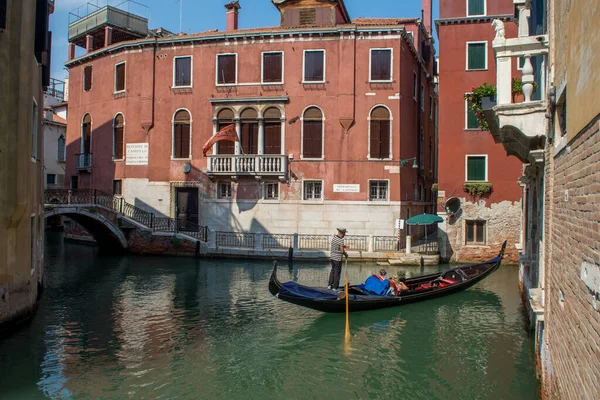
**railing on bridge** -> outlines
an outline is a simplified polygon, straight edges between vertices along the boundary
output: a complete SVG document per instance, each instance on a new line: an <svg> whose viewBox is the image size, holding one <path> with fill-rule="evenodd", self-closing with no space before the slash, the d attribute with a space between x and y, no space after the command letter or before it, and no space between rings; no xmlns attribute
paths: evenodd
<svg viewBox="0 0 600 400"><path fill-rule="evenodd" d="M45 192L45 204L63 205L99 205L121 214L151 229L155 232L175 233L176 232L191 236L203 242L207 242L209 236L208 227L199 225L191 221L179 218L157 217L152 213L128 203L121 197L113 195L94 189L75 189L71 190L63 189L47 189Z"/></svg>

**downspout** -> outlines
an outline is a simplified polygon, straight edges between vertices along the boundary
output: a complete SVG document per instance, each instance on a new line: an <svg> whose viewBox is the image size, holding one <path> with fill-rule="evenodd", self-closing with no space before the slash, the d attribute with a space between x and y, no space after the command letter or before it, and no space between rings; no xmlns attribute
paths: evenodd
<svg viewBox="0 0 600 400"><path fill-rule="evenodd" d="M158 38L154 37L153 50L152 76L151 102L150 109L151 109L150 122L142 122L142 128L148 137L149 131L154 127L155 113L155 101L156 79L156 69L157 39Z"/></svg>
<svg viewBox="0 0 600 400"><path fill-rule="evenodd" d="M421 40L422 32L421 33L422 23L422 19L418 24L418 40L419 47L417 53L417 108L416 106L417 114L417 158L418 162L417 175L417 189L418 191L418 186L421 180L421 169L423 161L421 158L421 149L422 145L421 140L421 120L422 112L421 105L424 100L422 97L422 83L421 56L423 49L424 45L424 41ZM420 190L419 195L420 197Z"/></svg>

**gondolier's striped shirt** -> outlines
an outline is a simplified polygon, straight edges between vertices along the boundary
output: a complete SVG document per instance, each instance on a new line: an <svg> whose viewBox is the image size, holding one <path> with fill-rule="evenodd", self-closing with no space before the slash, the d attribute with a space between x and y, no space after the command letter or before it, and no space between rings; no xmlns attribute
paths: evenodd
<svg viewBox="0 0 600 400"><path fill-rule="evenodd" d="M344 238L337 236L339 235L334 235L334 236L331 241L330 259L336 261L341 261L342 259L342 253L340 249L341 246L344 246Z"/></svg>

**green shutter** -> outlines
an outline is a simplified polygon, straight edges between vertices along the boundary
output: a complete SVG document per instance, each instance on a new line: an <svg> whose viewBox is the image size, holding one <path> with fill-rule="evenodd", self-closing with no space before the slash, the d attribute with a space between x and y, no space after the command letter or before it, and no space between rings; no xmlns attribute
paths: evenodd
<svg viewBox="0 0 600 400"><path fill-rule="evenodd" d="M467 181L486 181L486 158L483 156L472 156L468 157L467 164Z"/></svg>
<svg viewBox="0 0 600 400"><path fill-rule="evenodd" d="M468 70L480 70L486 68L486 43L472 43L468 45Z"/></svg>
<svg viewBox="0 0 600 400"><path fill-rule="evenodd" d="M523 68L525 64L525 59L526 61L525 57L519 57L519 68L521 69Z"/></svg>
<svg viewBox="0 0 600 400"><path fill-rule="evenodd" d="M474 104L470 101L467 101L467 129L479 129L480 125L480 123L477 117L473 111L472 108L472 104Z"/></svg>
<svg viewBox="0 0 600 400"><path fill-rule="evenodd" d="M473 16L484 15L484 1L486 0L468 0L468 16Z"/></svg>

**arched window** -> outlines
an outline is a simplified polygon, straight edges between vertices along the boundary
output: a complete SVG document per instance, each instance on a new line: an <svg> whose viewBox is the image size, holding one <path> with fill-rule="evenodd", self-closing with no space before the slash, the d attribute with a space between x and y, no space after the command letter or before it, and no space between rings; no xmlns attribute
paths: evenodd
<svg viewBox="0 0 600 400"><path fill-rule="evenodd" d="M57 161L62 162L66 161L65 160L65 156L66 143L65 139L63 135L62 135L58 138L57 145Z"/></svg>
<svg viewBox="0 0 600 400"><path fill-rule="evenodd" d="M124 155L123 146L124 148L124 118L122 114L117 114L113 122L113 158L116 160L122 160Z"/></svg>
<svg viewBox="0 0 600 400"><path fill-rule="evenodd" d="M370 135L369 154L370 158L381 159L390 158L390 114L387 108L380 106L375 108L371 111L370 122Z"/></svg>
<svg viewBox="0 0 600 400"><path fill-rule="evenodd" d="M82 122L82 126L81 149L81 153L86 154L91 154L91 125L92 121L89 113L84 116Z"/></svg>
<svg viewBox="0 0 600 400"><path fill-rule="evenodd" d="M279 109L275 107L271 107L263 112L264 122L264 154L281 154L281 114Z"/></svg>
<svg viewBox="0 0 600 400"><path fill-rule="evenodd" d="M218 131L229 125L234 124L234 112L230 109L222 109L217 116L218 121L217 128ZM227 155L233 155L235 152L235 142L229 141L223 141L217 142L218 148L218 154Z"/></svg>
<svg viewBox="0 0 600 400"><path fill-rule="evenodd" d="M191 118L189 112L185 110L180 110L175 113L173 125L173 157L185 159L190 157L191 131Z"/></svg>
<svg viewBox="0 0 600 400"><path fill-rule="evenodd" d="M303 119L303 136L302 149L304 158L322 158L323 154L323 115L320 109L316 107L310 107L304 112Z"/></svg>
<svg viewBox="0 0 600 400"><path fill-rule="evenodd" d="M257 112L252 108L246 108L240 113L241 123L241 135L240 140L243 154L258 154L258 127Z"/></svg>

